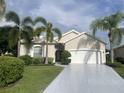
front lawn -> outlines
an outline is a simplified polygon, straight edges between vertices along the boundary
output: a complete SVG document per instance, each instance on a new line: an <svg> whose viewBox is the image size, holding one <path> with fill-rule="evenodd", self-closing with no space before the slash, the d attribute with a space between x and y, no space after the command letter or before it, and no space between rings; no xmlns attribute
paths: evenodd
<svg viewBox="0 0 124 93"><path fill-rule="evenodd" d="M120 67L114 68L117 73L123 78L124 78L124 65L123 65Z"/></svg>
<svg viewBox="0 0 124 93"><path fill-rule="evenodd" d="M27 66L25 69L23 78L15 84L5 88L1 88L0 91L0 93L42 93L43 91L50 83L62 70L62 68L61 67L51 66Z"/></svg>

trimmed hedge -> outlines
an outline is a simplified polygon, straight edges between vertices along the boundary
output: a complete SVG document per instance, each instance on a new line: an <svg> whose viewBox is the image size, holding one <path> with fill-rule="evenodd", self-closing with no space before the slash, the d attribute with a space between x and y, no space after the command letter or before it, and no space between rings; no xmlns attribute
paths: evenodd
<svg viewBox="0 0 124 93"><path fill-rule="evenodd" d="M44 64L44 58L42 56L41 58L39 57L35 58L34 57L32 61L33 63L34 64Z"/></svg>
<svg viewBox="0 0 124 93"><path fill-rule="evenodd" d="M118 68L118 67L122 67L122 64L121 63L116 61L115 59L113 64L112 62L111 64L111 61L107 61L106 64L107 65L111 67Z"/></svg>
<svg viewBox="0 0 124 93"><path fill-rule="evenodd" d="M124 64L124 58L120 57L117 57L116 60L121 63Z"/></svg>
<svg viewBox="0 0 124 93"><path fill-rule="evenodd" d="M23 60L21 60L18 58L13 57L1 56L0 59L0 87L2 87L7 86L7 85L15 82L20 79L23 75L22 74L24 70L24 64Z"/></svg>
<svg viewBox="0 0 124 93"><path fill-rule="evenodd" d="M33 62L32 60L33 64L45 64L45 59L47 58L43 57L36 57L38 58L33 58ZM48 57L48 64L53 64L53 60L55 60L51 57Z"/></svg>
<svg viewBox="0 0 124 93"><path fill-rule="evenodd" d="M53 60L55 60L51 57L49 57L48 60L48 64L53 64Z"/></svg>
<svg viewBox="0 0 124 93"><path fill-rule="evenodd" d="M29 55L26 55L18 57L23 60L25 63L25 65L29 65L32 64L32 57L29 56Z"/></svg>
<svg viewBox="0 0 124 93"><path fill-rule="evenodd" d="M23 55L25 56L20 56L19 58L24 61L25 65L29 65L33 64L36 65L41 64L45 64L45 61L46 57L33 57L33 58L28 55ZM55 60L51 57L48 57L48 64L53 64L53 60Z"/></svg>
<svg viewBox="0 0 124 93"><path fill-rule="evenodd" d="M61 52L61 64L65 65L69 65L67 64L71 63L71 59L68 58L72 56L71 55L69 51L64 50L64 51Z"/></svg>

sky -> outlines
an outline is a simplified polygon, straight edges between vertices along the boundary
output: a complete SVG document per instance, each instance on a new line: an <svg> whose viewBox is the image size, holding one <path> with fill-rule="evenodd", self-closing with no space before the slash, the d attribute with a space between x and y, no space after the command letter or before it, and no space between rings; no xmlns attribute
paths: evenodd
<svg viewBox="0 0 124 93"><path fill-rule="evenodd" d="M91 32L90 27L91 22L97 18L101 18L108 15L112 14L118 11L124 11L124 0L6 0L7 7L7 11L13 11L17 12L20 16L22 18L26 17L27 16L31 16L32 18L36 18L37 16L41 16L48 20L49 21L53 23L54 27L58 27L62 32L67 32L68 30L75 29L81 32ZM100 32L96 35L107 42L107 39L103 39L107 37L107 33Z"/></svg>

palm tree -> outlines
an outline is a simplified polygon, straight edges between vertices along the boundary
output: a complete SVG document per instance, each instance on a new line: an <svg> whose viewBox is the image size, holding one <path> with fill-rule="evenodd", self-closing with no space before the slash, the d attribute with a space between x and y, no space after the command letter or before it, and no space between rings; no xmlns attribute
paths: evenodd
<svg viewBox="0 0 124 93"><path fill-rule="evenodd" d="M120 44L122 40L122 36L124 33L124 28L120 28L119 25L122 21L123 17L124 19L124 14L119 12L118 12L114 14L103 18L101 19L97 19L93 21L91 25L91 29L93 30L93 34L95 35L96 31L101 30L99 31L104 31L108 32L108 36L110 44L110 49L111 60L112 64L114 61L114 57L113 46L115 45L119 45Z"/></svg>
<svg viewBox="0 0 124 93"><path fill-rule="evenodd" d="M57 28L53 28L53 27L52 23L48 22L43 18L41 17L37 17L35 21L35 25L36 24L40 22L43 24L35 30L35 35L39 36L42 32L45 32L46 34L45 38L46 36L46 43L45 41L46 45L46 57L45 64L48 64L48 44L49 42L53 42L54 36L56 33L58 37L58 39L59 41L62 36L61 31Z"/></svg>
<svg viewBox="0 0 124 93"><path fill-rule="evenodd" d="M2 19L4 14L5 14L6 7L5 2L5 0L0 0L0 19Z"/></svg>
<svg viewBox="0 0 124 93"><path fill-rule="evenodd" d="M21 41L22 40L23 40L26 48L27 50L29 48L32 42L33 34L33 29L31 25L33 25L33 21L32 21L31 17L27 17L25 18L21 21L18 15L19 14L14 13L16 12L11 11L7 13L6 13L5 17L7 21L13 21L14 22L16 26L10 31L9 36L9 46L10 48L14 46L18 43L18 57L20 53L19 54L20 48L19 49Z"/></svg>

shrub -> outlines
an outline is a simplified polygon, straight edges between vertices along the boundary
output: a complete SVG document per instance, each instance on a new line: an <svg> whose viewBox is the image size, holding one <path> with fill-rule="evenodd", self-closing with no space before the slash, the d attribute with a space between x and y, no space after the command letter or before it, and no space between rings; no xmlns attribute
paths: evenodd
<svg viewBox="0 0 124 93"><path fill-rule="evenodd" d="M105 63L107 64L106 65L116 68L114 67L121 67L122 65L122 64L116 61L113 62L115 63L111 63L110 61Z"/></svg>
<svg viewBox="0 0 124 93"><path fill-rule="evenodd" d="M111 57L108 53L106 56L106 60L107 62L111 61Z"/></svg>
<svg viewBox="0 0 124 93"><path fill-rule="evenodd" d="M65 59L67 60L63 60L61 63L64 65L69 65L67 64L71 63L71 59Z"/></svg>
<svg viewBox="0 0 124 93"><path fill-rule="evenodd" d="M44 58L42 56L41 58L39 57L35 58L33 58L33 64L44 64Z"/></svg>
<svg viewBox="0 0 124 93"><path fill-rule="evenodd" d="M24 64L23 60L22 60L18 58L13 57L1 56L0 59L0 87L2 87L7 86L7 85L15 82L21 78L22 76L22 74L24 70Z"/></svg>
<svg viewBox="0 0 124 93"><path fill-rule="evenodd" d="M29 55L26 55L18 57L23 60L25 63L25 65L29 65L32 64L32 59Z"/></svg>
<svg viewBox="0 0 124 93"><path fill-rule="evenodd" d="M14 57L14 55L10 53L8 54L4 54L4 56L7 56Z"/></svg>
<svg viewBox="0 0 124 93"><path fill-rule="evenodd" d="M71 55L70 52L69 52L65 50L61 52L61 63L67 65L70 63L71 63L71 59L68 58L72 56Z"/></svg>
<svg viewBox="0 0 124 93"><path fill-rule="evenodd" d="M53 64L53 60L55 60L51 57L49 57L48 60L48 64Z"/></svg>
<svg viewBox="0 0 124 93"><path fill-rule="evenodd" d="M124 64L124 58L120 57L117 57L116 60L121 63Z"/></svg>

